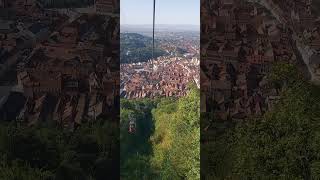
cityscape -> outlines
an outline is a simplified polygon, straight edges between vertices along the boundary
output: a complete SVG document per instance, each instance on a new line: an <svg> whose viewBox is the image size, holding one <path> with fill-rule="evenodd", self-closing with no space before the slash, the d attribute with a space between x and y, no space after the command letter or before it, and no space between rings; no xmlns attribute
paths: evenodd
<svg viewBox="0 0 320 180"><path fill-rule="evenodd" d="M0 180L104 180L108 179L137 180L201 180L284 179L305 180L320 179L320 0L186 0L182 1L160 0L0 0Z"/></svg>
<svg viewBox="0 0 320 180"><path fill-rule="evenodd" d="M155 60L150 59L145 62L127 63L121 64L121 81L120 92L121 96L129 99L142 98L171 97L179 97L186 96L188 84L195 83L199 89L200 88L199 61L200 48L199 43L196 39L195 32L180 34L182 33L161 32L160 36L157 34L159 45L157 46L163 53L158 56ZM149 49L145 49L145 51L150 51Z"/></svg>
<svg viewBox="0 0 320 180"><path fill-rule="evenodd" d="M121 179L200 179L200 59L200 19L190 15L194 13L200 14L198 1L185 1L180 13L176 13L172 5L175 4L179 7L179 3L166 0L157 2L144 0L142 7L129 0L122 0L121 5L123 14L120 25L120 99L120 175ZM190 17L189 24L181 24L183 17ZM173 14L176 18L168 19L168 14ZM128 17L128 12L136 12ZM154 18L154 24L152 24L152 17ZM151 9L154 7L152 15ZM167 24L163 24L164 20Z"/></svg>
<svg viewBox="0 0 320 180"><path fill-rule="evenodd" d="M317 179L316 170L311 168L312 164L318 162L305 147L316 145L301 139L305 138L314 142L318 138L312 138L313 130L305 136L301 134L308 132L317 122L312 120L318 117L317 111L318 89L320 75L319 40L319 2L315 0L281 0L201 0L201 56L200 60L201 108L201 179L259 179L263 178L268 179L296 178L301 179ZM299 162L299 155L305 156L308 160Z"/></svg>
<svg viewBox="0 0 320 180"><path fill-rule="evenodd" d="M129 179L142 177L148 179L157 174L161 180L165 175L161 175L158 171L162 171L175 179L178 178L179 173L166 170L164 158L170 157L166 154L177 150L175 144L181 144L181 155L177 158L185 164L192 162L191 168L177 170L185 176L192 171L196 173L190 174L190 178L199 178L200 169L199 168L199 152L188 150L187 146L192 145L196 151L199 150L199 136L193 133L199 131L200 111L200 37L199 30L190 28L180 31L177 29L182 29L187 27L164 28L160 26L155 33L155 50L152 49L152 31L146 27L136 26L131 25L130 28L126 27L121 28L120 41L121 56L120 59L120 75L121 119L120 127L121 161L120 166L122 179ZM185 133L185 137L194 138L187 143L185 139L177 137L173 137L172 142L166 142L171 135L181 133L179 127L191 130ZM192 108L190 117L176 117L181 113L185 114L189 111L186 107ZM171 160L172 168L176 168L175 160ZM135 163L142 163L143 167L136 167ZM163 149L162 145L168 143L167 148ZM142 172L137 174L133 174L136 171ZM182 123L187 120L191 123ZM177 109L180 106L185 108ZM162 132L165 128L167 132ZM172 125L177 123L176 127Z"/></svg>
<svg viewBox="0 0 320 180"><path fill-rule="evenodd" d="M94 120L103 115L112 114L120 100L116 98L119 94L119 68L117 67L119 30L119 20L115 12L119 4L109 1L98 1L93 5L86 8L64 9L47 8L42 4L36 1L18 1L1 1L2 7L11 7L6 11L2 12L1 25L1 75L6 78L7 82L3 81L2 101L0 109L0 115L3 120L17 120L30 125L50 119L71 130L84 121Z"/></svg>
<svg viewBox="0 0 320 180"><path fill-rule="evenodd" d="M0 135L1 152L0 179L31 179L46 180L50 179L69 180L104 179L108 178L115 179L119 178L119 155L118 126L119 128L120 86L119 48L120 28L120 4L118 0L84 0L80 1L66 0L0 0Z"/></svg>
<svg viewBox="0 0 320 180"><path fill-rule="evenodd" d="M205 112L210 112L214 106L209 103L215 103L219 108L215 112L219 119L243 119L249 116L261 115L269 109L273 107L273 105L279 98L279 90L269 85L266 76L270 73L272 64L276 62L284 62L297 65L304 73L307 78L311 78L312 81L319 82L319 58L318 51L320 47L317 21L313 18L311 10L311 0L304 3L288 3L284 2L262 1L258 4L253 2L239 1L213 1L211 4L201 7L209 9L203 9L203 18L206 19L202 34L202 49L201 74L202 86L201 90L203 93L202 110ZM285 10L292 5L293 11ZM211 10L215 14L208 14Z"/></svg>

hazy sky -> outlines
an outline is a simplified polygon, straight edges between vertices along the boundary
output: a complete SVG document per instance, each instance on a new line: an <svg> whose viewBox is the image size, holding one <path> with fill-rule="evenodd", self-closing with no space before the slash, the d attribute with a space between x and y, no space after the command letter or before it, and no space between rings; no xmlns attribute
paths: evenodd
<svg viewBox="0 0 320 180"><path fill-rule="evenodd" d="M191 25L200 25L200 0L156 0L156 24L175 24L180 25L178 24ZM153 6L153 0L121 0L121 12L121 24L128 24L132 25L137 24L152 24Z"/></svg>

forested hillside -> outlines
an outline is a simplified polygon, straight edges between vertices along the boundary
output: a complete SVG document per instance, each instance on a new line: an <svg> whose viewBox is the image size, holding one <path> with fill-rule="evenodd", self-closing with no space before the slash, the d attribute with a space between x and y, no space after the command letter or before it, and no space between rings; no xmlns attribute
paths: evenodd
<svg viewBox="0 0 320 180"><path fill-rule="evenodd" d="M15 123L5 124L0 124L0 179L7 180L98 180L105 180L107 176L111 179L117 178L120 172L118 171L119 163L119 155L111 152L119 152L118 126L114 123L100 121L95 123L86 124L79 128L74 132L64 131L58 128L45 125L40 125L37 127L25 127Z"/></svg>
<svg viewBox="0 0 320 180"><path fill-rule="evenodd" d="M311 84L303 78L296 68L292 65L280 63L274 66L273 72L269 77L274 86L281 88L281 99L272 110L266 113L263 117L248 119L244 122L239 122L227 128L221 128L223 123L217 123L213 125L216 129L220 126L220 130L213 134L211 143L202 145L202 176L210 179L306 179L320 179L320 92L320 87ZM208 132L204 132L203 137L208 136ZM210 117L210 114L203 117Z"/></svg>
<svg viewBox="0 0 320 180"><path fill-rule="evenodd" d="M120 40L120 62L123 63L128 63L145 62L151 59L152 59L152 39L153 38L142 35L135 33L121 33ZM154 54L155 58L156 58L160 56L167 55L167 53L163 50L161 48L157 48L158 43L160 42L156 41L156 46Z"/></svg>
<svg viewBox="0 0 320 180"><path fill-rule="evenodd" d="M178 180L186 179L195 180L200 178L200 97L199 90L192 86L187 96L179 99L167 99L169 98L154 100L122 100L121 105L121 130L120 134L121 148L121 178L133 180L150 179L169 179ZM134 117L136 121L136 130L133 134L128 131L130 118Z"/></svg>

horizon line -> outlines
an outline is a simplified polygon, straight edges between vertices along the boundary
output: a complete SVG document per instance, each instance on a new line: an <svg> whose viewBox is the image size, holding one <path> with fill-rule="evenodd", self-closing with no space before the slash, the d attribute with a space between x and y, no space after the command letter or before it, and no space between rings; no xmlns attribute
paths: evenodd
<svg viewBox="0 0 320 180"><path fill-rule="evenodd" d="M199 26L200 28L200 24L155 24L158 25L165 25L180 26L184 26L182 25L187 26ZM135 26L140 26L145 25L143 26L149 25L147 26L151 25L151 26L154 24L120 24L120 26L126 26L124 25Z"/></svg>

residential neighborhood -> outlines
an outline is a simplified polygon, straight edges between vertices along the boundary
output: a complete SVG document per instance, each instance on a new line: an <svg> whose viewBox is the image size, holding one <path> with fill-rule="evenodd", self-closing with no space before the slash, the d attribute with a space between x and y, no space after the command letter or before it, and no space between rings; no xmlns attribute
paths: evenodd
<svg viewBox="0 0 320 180"><path fill-rule="evenodd" d="M120 94L119 90L120 82L118 62L119 56L119 6L118 1L98 0L93 4L86 7L74 8L53 8L54 4L33 0L19 0L9 1L1 0L0 7L0 54L1 63L0 76L4 77L0 85L6 87L1 93L0 116L2 120L13 121L13 120L30 125L43 121L52 120L63 127L72 130L83 122L91 121L113 114L118 111Z"/></svg>
<svg viewBox="0 0 320 180"><path fill-rule="evenodd" d="M254 1L232 0L216 0L212 1L202 1L201 12L202 21L201 46L201 112L213 112L217 120L242 120L248 117L260 116L272 108L279 98L279 94L281 89L271 86L267 79L271 71L272 65L277 62L282 62L297 65L306 76L316 83L319 82L319 49L320 47L319 40L320 25L318 20L312 13L311 8L311 1L300 0L290 1L280 1L270 0Z"/></svg>

